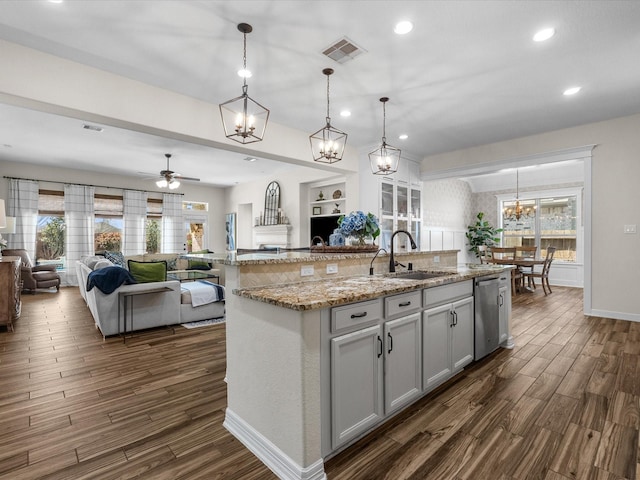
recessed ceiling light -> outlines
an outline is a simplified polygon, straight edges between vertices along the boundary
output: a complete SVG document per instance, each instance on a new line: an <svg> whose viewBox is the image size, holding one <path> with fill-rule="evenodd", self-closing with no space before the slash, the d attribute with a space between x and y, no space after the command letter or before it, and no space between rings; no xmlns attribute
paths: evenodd
<svg viewBox="0 0 640 480"><path fill-rule="evenodd" d="M253 157L248 157L244 158L244 160L249 162L253 162L257 161L257 158Z"/></svg>
<svg viewBox="0 0 640 480"><path fill-rule="evenodd" d="M406 140L408 137L408 135L406 134L400 134L398 138L401 140Z"/></svg>
<svg viewBox="0 0 640 480"><path fill-rule="evenodd" d="M250 70L246 69L239 69L237 73L239 77L244 78L251 78L252 74Z"/></svg>
<svg viewBox="0 0 640 480"><path fill-rule="evenodd" d="M59 4L63 3L63 0L48 0L49 2L50 3Z"/></svg>
<svg viewBox="0 0 640 480"><path fill-rule="evenodd" d="M84 129L98 132L102 132L104 129L101 127L88 124L83 124L82 127Z"/></svg>
<svg viewBox="0 0 640 480"><path fill-rule="evenodd" d="M351 111L347 110L343 110L340 112L340 116L345 117L350 117L351 115Z"/></svg>
<svg viewBox="0 0 640 480"><path fill-rule="evenodd" d="M577 86L576 87L572 87L567 89L563 92L563 95L568 96L574 95L578 93L581 89L581 87Z"/></svg>
<svg viewBox="0 0 640 480"><path fill-rule="evenodd" d="M403 35L408 33L413 29L413 25L412 22L408 21L402 21L400 22L399 22L395 25L394 32L399 35Z"/></svg>
<svg viewBox="0 0 640 480"><path fill-rule="evenodd" d="M551 28L546 28L539 31L533 36L533 40L537 42L542 42L547 40L554 36L555 32L555 29Z"/></svg>

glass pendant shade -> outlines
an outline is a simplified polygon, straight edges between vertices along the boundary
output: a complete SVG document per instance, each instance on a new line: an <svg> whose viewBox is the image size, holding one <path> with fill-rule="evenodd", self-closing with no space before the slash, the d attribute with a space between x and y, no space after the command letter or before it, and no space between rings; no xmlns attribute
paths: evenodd
<svg viewBox="0 0 640 480"><path fill-rule="evenodd" d="M269 116L269 110L248 96L248 87L245 75L241 95L219 105L225 136L230 139L243 144L253 143L263 140ZM243 70L246 71L246 34L252 32L252 27L245 23L238 24L238 30L242 32L244 36Z"/></svg>
<svg viewBox="0 0 640 480"><path fill-rule="evenodd" d="M385 105L389 98L387 97L383 97L379 100L383 105L383 133L381 146L375 150L369 153L370 166L373 174L380 175L388 175L397 172L401 156L401 150L386 143L386 110Z"/></svg>
<svg viewBox="0 0 640 480"><path fill-rule="evenodd" d="M314 161L321 163L326 163L330 164L342 160L348 135L332 126L329 114L329 76L333 73L333 69L329 68L325 68L323 72L327 77L327 107L326 126L309 136Z"/></svg>

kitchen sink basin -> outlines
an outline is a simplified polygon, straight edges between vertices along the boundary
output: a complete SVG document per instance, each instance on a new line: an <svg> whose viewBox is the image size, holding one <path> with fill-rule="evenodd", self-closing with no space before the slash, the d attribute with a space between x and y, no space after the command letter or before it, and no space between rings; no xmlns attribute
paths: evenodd
<svg viewBox="0 0 640 480"><path fill-rule="evenodd" d="M449 274L447 273L428 272L422 271L410 271L406 272L403 272L389 275L399 279L416 280L421 280L434 278L444 276Z"/></svg>

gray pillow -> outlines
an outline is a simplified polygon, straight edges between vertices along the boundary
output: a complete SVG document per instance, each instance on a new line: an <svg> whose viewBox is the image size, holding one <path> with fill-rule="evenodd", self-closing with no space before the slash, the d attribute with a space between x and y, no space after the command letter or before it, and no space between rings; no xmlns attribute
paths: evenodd
<svg viewBox="0 0 640 480"><path fill-rule="evenodd" d="M114 264L110 261L104 258L102 258L94 263L92 270L97 270L102 268L114 266Z"/></svg>

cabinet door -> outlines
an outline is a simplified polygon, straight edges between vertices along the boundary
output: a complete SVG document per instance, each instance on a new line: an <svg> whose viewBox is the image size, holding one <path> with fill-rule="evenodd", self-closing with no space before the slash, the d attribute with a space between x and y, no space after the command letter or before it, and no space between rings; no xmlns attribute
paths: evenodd
<svg viewBox="0 0 640 480"><path fill-rule="evenodd" d="M334 449L372 427L383 417L383 342L381 336L381 327L377 325L331 339L331 406L332 428L332 445Z"/></svg>
<svg viewBox="0 0 640 480"><path fill-rule="evenodd" d="M499 305L499 343L501 344L507 341L508 337L508 319L507 302L508 288L505 286L501 286L499 289L499 299L498 297Z"/></svg>
<svg viewBox="0 0 640 480"><path fill-rule="evenodd" d="M454 321L454 325L452 329L452 363L453 373L457 372L465 366L473 361L474 355L474 297L470 297L453 303Z"/></svg>
<svg viewBox="0 0 640 480"><path fill-rule="evenodd" d="M423 388L428 391L441 383L452 375L451 364L450 345L452 326L452 313L451 304L447 304L441 306L432 308L423 312Z"/></svg>
<svg viewBox="0 0 640 480"><path fill-rule="evenodd" d="M419 312L399 319L386 322L384 326L385 352L384 381L385 415L411 401L421 394L422 375L421 354L421 316Z"/></svg>

